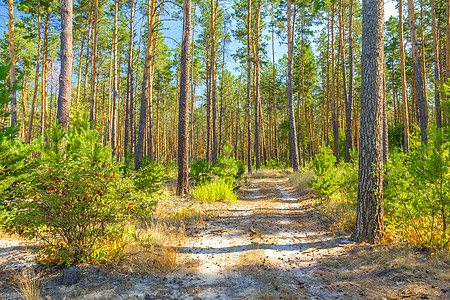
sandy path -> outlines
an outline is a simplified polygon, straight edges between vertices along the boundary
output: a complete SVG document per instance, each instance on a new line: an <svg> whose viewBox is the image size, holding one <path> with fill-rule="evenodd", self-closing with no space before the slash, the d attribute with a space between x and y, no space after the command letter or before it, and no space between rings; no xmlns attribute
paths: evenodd
<svg viewBox="0 0 450 300"><path fill-rule="evenodd" d="M349 242L346 238L334 238L317 225L316 215L310 206L298 200L296 193L289 185L285 177L250 179L246 189L241 195L236 203L221 205L214 212L215 217L195 226L188 227L188 236L183 247L179 248L181 265L178 271L167 277L167 281L171 283L170 289L162 289L150 295L156 298L163 297L171 297L181 299L246 299L263 298L302 299L338 297L342 294L324 288L326 281L314 277L314 273L321 262L322 257L341 254Z"/></svg>

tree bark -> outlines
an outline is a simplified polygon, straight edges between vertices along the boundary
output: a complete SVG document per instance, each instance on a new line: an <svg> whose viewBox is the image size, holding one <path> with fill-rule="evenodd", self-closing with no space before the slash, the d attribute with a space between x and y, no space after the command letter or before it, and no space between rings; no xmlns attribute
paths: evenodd
<svg viewBox="0 0 450 300"><path fill-rule="evenodd" d="M72 60L73 56L72 49L73 40L72 35L72 30L73 8L72 0L61 0L61 52L60 50L61 71L59 81L59 89L58 104L57 117L63 129L67 130L69 126L70 118L71 95L72 89Z"/></svg>
<svg viewBox="0 0 450 300"><path fill-rule="evenodd" d="M48 62L47 58L48 54L48 36L49 22L50 14L48 11L45 17L44 34L43 52L42 67L42 79L41 90L42 88L41 97L41 136L43 136L45 131L47 118L47 79L48 71L47 66Z"/></svg>
<svg viewBox="0 0 450 300"><path fill-rule="evenodd" d="M335 13L334 2L332 6L331 33L331 40L332 62L332 78L331 97L333 102L332 105L332 116L333 132L333 136L334 154L336 158L337 165L340 161L339 144L339 123L337 113L337 98L339 97L339 93L336 93L336 75L335 64L334 29L334 25Z"/></svg>
<svg viewBox="0 0 450 300"><path fill-rule="evenodd" d="M367 242L372 243L379 242L383 232L383 175L383 104L385 100L384 89L384 0L362 0L362 42L361 81L361 101L360 142L357 216L355 230L351 238L358 242Z"/></svg>
<svg viewBox="0 0 450 300"><path fill-rule="evenodd" d="M127 100L125 108L125 131L124 144L123 142L125 156L129 153L131 153L131 146L133 142L129 139L133 136L133 126L132 122L133 118L133 43L134 31L133 27L134 23L134 0L130 0L130 38L128 48L128 61L127 84ZM127 163L128 165L128 160L125 160Z"/></svg>
<svg viewBox="0 0 450 300"><path fill-rule="evenodd" d="M210 64L211 70L211 98L212 120L212 160L213 164L217 161L218 153L217 127L216 121L217 117L217 104L216 106L217 98L217 88L216 75L215 42L216 32L217 12L218 0L211 0L211 60Z"/></svg>
<svg viewBox="0 0 450 300"><path fill-rule="evenodd" d="M260 18L261 4L261 0L258 0L258 5L256 25L255 48L255 92L255 101L254 105L255 117L254 115L255 121L255 127L254 129L255 139L254 143L255 165L257 171L261 167L260 156L260 130L259 117L260 111L259 113L260 99L260 70L259 66L260 64L259 60L260 42Z"/></svg>
<svg viewBox="0 0 450 300"><path fill-rule="evenodd" d="M27 138L27 142L30 142L32 138L32 131L33 127L34 115L36 103L37 94L39 78L40 64L41 41L41 20L40 5L40 1L38 1L37 14L37 35L38 33L37 42L38 42L37 47L37 56L35 76L34 83L34 89L31 107L29 120L28 125ZM63 37L63 31L61 31L61 40ZM62 74L62 68L61 70L60 77ZM62 5L61 10L64 9ZM63 54L61 51L61 58ZM61 76L60 78L60 85L61 83ZM61 42L61 48L62 46L62 40ZM71 1L67 0L65 1Z"/></svg>
<svg viewBox="0 0 450 300"><path fill-rule="evenodd" d="M16 79L15 75L15 71L16 61L14 47L15 47L14 38L14 17L13 13L14 9L14 0L8 0L8 13L9 19L8 17L9 44L9 48L10 70L9 74L10 80L10 86L11 108L11 125L16 128L17 124L17 109L16 98L15 79Z"/></svg>
<svg viewBox="0 0 450 300"><path fill-rule="evenodd" d="M409 150L409 112L407 94L406 80L405 65L405 52L404 47L403 24L403 0L399 0L399 30L400 52L400 61L401 69L400 71L401 75L402 97L403 124L404 132L404 148L407 153Z"/></svg>
<svg viewBox="0 0 450 300"><path fill-rule="evenodd" d="M92 46L91 71L91 80L90 103L90 120L95 129L96 123L95 125L96 117L96 111L95 107L96 103L96 73L97 65L96 67L97 61L97 47L98 25L98 0L94 0L93 25L93 41Z"/></svg>
<svg viewBox="0 0 450 300"><path fill-rule="evenodd" d="M195 88L196 82L194 79L194 70L195 48L195 19L196 15L195 10L195 4L193 7L192 18L193 22L192 27L192 47L191 52L192 54L191 72L191 112L190 133L190 143L189 141L190 148L190 159L192 160L194 156L193 142L194 126L194 116L195 110L194 106L195 102Z"/></svg>
<svg viewBox="0 0 450 300"><path fill-rule="evenodd" d="M147 7L148 5L148 14L147 18L148 26L148 34L147 47L145 57L145 65L143 79L141 99L139 126L135 156L135 170L138 170L140 168L143 156L144 147L144 143L145 129L147 121L148 95L149 82L151 63L151 58L153 43L155 13L156 9L156 0L148 0Z"/></svg>
<svg viewBox="0 0 450 300"><path fill-rule="evenodd" d="M114 55L113 64L113 86L112 97L113 95L112 104L112 108L111 129L111 142L112 154L114 158L116 156L117 138L117 103L119 99L118 94L118 20L119 0L115 0L114 5L114 20L113 43L113 57Z"/></svg>
<svg viewBox="0 0 450 300"><path fill-rule="evenodd" d="M345 155L345 162L351 162L350 151L352 148L352 110L353 100L352 96L353 92L353 32L353 0L350 0L349 15L349 88L347 93L345 80L346 80L345 64L344 55L344 47L342 46L342 57L341 59L342 63L343 78L345 107L346 123L345 142L346 140ZM341 7L341 14L343 13ZM342 31L342 36L344 34ZM342 45L345 43L342 42ZM342 0L341 5L342 7Z"/></svg>
<svg viewBox="0 0 450 300"><path fill-rule="evenodd" d="M275 59L274 38L274 26L275 20L272 20L272 57L273 61L272 68L273 93L274 118L274 140L275 156L277 164L279 162L278 145L277 124L277 105L276 84L275 63Z"/></svg>
<svg viewBox="0 0 450 300"><path fill-rule="evenodd" d="M183 195L188 194L189 190L188 181L189 165L189 135L188 124L189 118L188 114L189 100L189 81L190 59L190 48L191 26L191 0L184 0L183 11L183 30L180 63L180 88L179 109L178 118L179 116L178 129L178 170L177 195Z"/></svg>
<svg viewBox="0 0 450 300"><path fill-rule="evenodd" d="M440 103L439 82L439 42L437 36L436 20L435 11L435 0L431 0L431 5L432 27L433 42L434 58L434 70L435 92L435 100L436 122L436 127L441 129L442 120Z"/></svg>
<svg viewBox="0 0 450 300"><path fill-rule="evenodd" d="M426 134L427 126L427 121L425 100L424 96L422 70L418 49L416 30L415 18L414 13L414 4L413 0L408 0L408 17L410 25L411 40L412 48L412 54L413 62L415 73L415 81L417 100L417 104L419 112L419 119L421 131L421 139L422 143L427 144L428 140L427 133Z"/></svg>
<svg viewBox="0 0 450 300"><path fill-rule="evenodd" d="M293 99L293 32L291 22L292 22L291 13L291 0L287 0L287 16L288 50L288 76L287 81L288 97L289 113L290 135L290 144L291 162L294 172L299 171L299 161L297 141L296 132L295 119Z"/></svg>
<svg viewBox="0 0 450 300"><path fill-rule="evenodd" d="M251 138L251 116L250 109L251 103L250 99L251 95L251 9L252 3L251 5L251 0L248 0L247 23L247 161L248 173L252 173L252 161Z"/></svg>

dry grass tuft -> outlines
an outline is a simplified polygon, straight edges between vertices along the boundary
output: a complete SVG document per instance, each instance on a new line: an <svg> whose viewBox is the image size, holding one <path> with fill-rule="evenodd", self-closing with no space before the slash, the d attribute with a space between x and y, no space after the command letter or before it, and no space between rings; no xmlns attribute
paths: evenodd
<svg viewBox="0 0 450 300"><path fill-rule="evenodd" d="M299 192L301 192L309 188L308 184L312 179L314 175L314 174L313 170L309 169L303 169L296 173L292 173L288 175L289 181L296 187Z"/></svg>
<svg viewBox="0 0 450 300"><path fill-rule="evenodd" d="M40 287L41 283L39 278L32 270L28 269L23 269L16 279L16 286L17 286L16 290L20 293L25 300L40 300L42 299Z"/></svg>
<svg viewBox="0 0 450 300"><path fill-rule="evenodd" d="M133 237L124 250L125 259L121 263L122 268L133 273L164 273L172 271L177 267L177 247L184 238L185 232L184 224L175 225L170 222L157 219L148 223L141 229L137 230Z"/></svg>
<svg viewBox="0 0 450 300"><path fill-rule="evenodd" d="M387 269L392 271L397 270L401 270L403 274L413 274L418 277L430 277L436 280L447 282L450 280L450 274L448 271L450 255L448 252L433 253L431 254L419 251L415 248L409 247L375 246L361 245L355 254L346 259L337 260L330 264L340 267L344 267L347 269L365 269L369 268L375 270Z"/></svg>
<svg viewBox="0 0 450 300"><path fill-rule="evenodd" d="M336 234L350 234L354 230L356 222L356 206L351 202L339 196L337 196L330 199L322 201L315 206L317 207L324 215L330 225L329 230Z"/></svg>

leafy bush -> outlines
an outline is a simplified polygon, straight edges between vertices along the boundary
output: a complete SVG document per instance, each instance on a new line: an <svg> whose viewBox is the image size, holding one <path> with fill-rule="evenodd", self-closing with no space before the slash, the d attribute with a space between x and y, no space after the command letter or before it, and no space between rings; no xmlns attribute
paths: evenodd
<svg viewBox="0 0 450 300"><path fill-rule="evenodd" d="M233 184L228 181L224 179L219 179L214 181L206 183L202 185L197 186L193 193L193 198L199 201L204 201L210 203L220 200L236 201L237 195L233 191Z"/></svg>
<svg viewBox="0 0 450 300"><path fill-rule="evenodd" d="M404 128L402 123L397 123L397 124L388 128L388 135L389 149L391 153L393 150L402 148L404 145Z"/></svg>
<svg viewBox="0 0 450 300"><path fill-rule="evenodd" d="M389 183L386 189L385 201L387 230L390 235L400 235L404 240L411 241L423 246L430 247L449 248L449 232L448 225L449 213L448 208L450 200L450 142L444 142L441 130L430 130L429 135L429 141L427 145L422 145L418 136L412 136L409 154L398 152L392 154L386 178Z"/></svg>
<svg viewBox="0 0 450 300"><path fill-rule="evenodd" d="M209 163L206 159L202 159L198 158L194 160L193 161L190 166L190 171L189 175L190 179L194 184L194 185L203 184L210 181L211 180Z"/></svg>
<svg viewBox="0 0 450 300"><path fill-rule="evenodd" d="M351 163L341 163L339 167L341 167L342 171L342 179L341 190L343 194L346 198L348 200L352 203L356 204L358 188L358 177L359 163L358 165L359 154L357 150L350 150Z"/></svg>
<svg viewBox="0 0 450 300"><path fill-rule="evenodd" d="M211 169L212 173L222 179L224 179L232 183L242 179L245 172L245 167L241 161L238 161L233 158L225 157L219 157L215 165Z"/></svg>
<svg viewBox="0 0 450 300"><path fill-rule="evenodd" d="M30 238L37 237L44 242L43 253L68 265L78 262L91 261L101 262L120 259L124 247L123 228L128 225L130 219L150 214L154 202L146 199L145 194L134 191L134 182L128 177L122 176L118 164L113 160L111 150L101 145L97 131L91 129L87 118L75 114L70 131L63 132L55 121L47 134L47 141L39 151L42 158L36 158L40 165L33 170L30 182L22 182L16 198L10 206L17 211L13 221L15 228L25 236Z"/></svg>
<svg viewBox="0 0 450 300"><path fill-rule="evenodd" d="M216 163L210 168L208 161L203 159L196 159L191 163L189 176L191 181L197 186L200 185L205 184L216 178L225 179L233 185L238 181L242 179L245 172L245 166L242 161L236 160L231 157L222 156L218 158Z"/></svg>
<svg viewBox="0 0 450 300"><path fill-rule="evenodd" d="M329 199L333 195L337 193L343 180L336 166L336 159L329 147L322 147L319 152L315 157L313 164L313 168L315 175L311 181L310 184L321 198Z"/></svg>
<svg viewBox="0 0 450 300"><path fill-rule="evenodd" d="M162 185L164 184L163 177L165 173L165 168L156 162L152 162L144 161L144 162L139 170L135 172L134 177L134 183L137 189L145 191L149 193L153 193L159 190Z"/></svg>

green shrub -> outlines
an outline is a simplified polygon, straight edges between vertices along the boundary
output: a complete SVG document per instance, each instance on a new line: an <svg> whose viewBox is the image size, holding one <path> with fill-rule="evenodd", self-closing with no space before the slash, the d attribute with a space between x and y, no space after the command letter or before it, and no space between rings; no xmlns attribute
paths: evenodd
<svg viewBox="0 0 450 300"><path fill-rule="evenodd" d="M14 201L10 203L10 208L17 210L13 222L14 228L26 237L38 238L44 242L43 253L68 265L79 262L92 261L101 262L120 259L124 247L123 230L131 220L150 214L154 201L134 189L134 184L130 177L124 177L112 156L111 149L102 146L97 132L91 128L87 118L74 115L70 131L63 132L55 120L47 134L47 141L39 151L41 157L35 159L40 163L31 173L31 180L20 184Z"/></svg>
<svg viewBox="0 0 450 300"><path fill-rule="evenodd" d="M153 193L159 190L164 183L163 177L165 173L165 168L156 162L144 161L140 169L134 173L134 183L137 189L145 191L149 193Z"/></svg>
<svg viewBox="0 0 450 300"><path fill-rule="evenodd" d="M419 136L411 137L411 145L409 153L396 152L391 155L390 162L386 178L389 183L385 190L385 201L387 230L389 234L398 233L405 241L412 242L426 247L449 248L449 229L448 225L449 215L448 207L450 203L450 142L443 142L442 131L433 129L429 131L429 141L427 145L421 144Z"/></svg>
<svg viewBox="0 0 450 300"><path fill-rule="evenodd" d="M236 201L237 195L233 191L233 184L228 181L224 179L218 179L204 184L196 187L193 193L193 198L199 201L204 201L210 203L212 203L219 200Z"/></svg>
<svg viewBox="0 0 450 300"><path fill-rule="evenodd" d="M212 174L213 174L232 183L234 183L239 180L242 179L245 172L245 167L241 161L238 161L233 158L224 156L218 158L216 163L211 169Z"/></svg>
<svg viewBox="0 0 450 300"><path fill-rule="evenodd" d="M231 157L222 156L218 158L216 163L211 167L209 167L209 162L204 159L196 159L191 163L189 176L191 181L196 185L201 185L211 181L213 179L219 178L230 182L233 186L237 181L242 180L245 172L245 166L242 161L236 160Z"/></svg>
<svg viewBox="0 0 450 300"><path fill-rule="evenodd" d="M342 184L343 180L336 165L336 159L329 147L322 147L319 152L315 157L313 164L313 168L315 175L311 181L310 185L317 193L320 198L328 199L339 191L340 185Z"/></svg>
<svg viewBox="0 0 450 300"><path fill-rule="evenodd" d="M342 177L341 190L345 196L347 200L351 202L356 204L358 188L358 174L359 166L358 161L359 157L358 156L359 154L357 150L350 150L351 163L341 163L339 167L341 167L342 171Z"/></svg>
<svg viewBox="0 0 450 300"><path fill-rule="evenodd" d="M190 179L194 184L195 185L203 184L210 181L211 179L209 163L206 159L202 159L198 158L194 160L193 160L191 164L190 165L190 171L189 175Z"/></svg>

